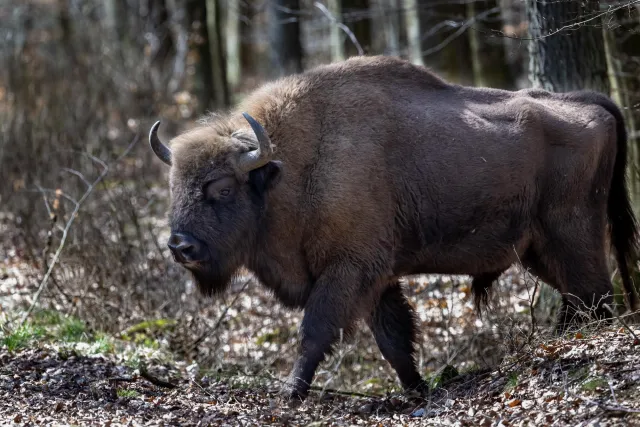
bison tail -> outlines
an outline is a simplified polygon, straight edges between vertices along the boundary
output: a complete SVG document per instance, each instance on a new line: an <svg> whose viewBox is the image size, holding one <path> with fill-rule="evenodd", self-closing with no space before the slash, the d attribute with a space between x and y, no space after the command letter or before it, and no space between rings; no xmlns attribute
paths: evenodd
<svg viewBox="0 0 640 427"><path fill-rule="evenodd" d="M635 256L637 252L638 224L631 205L627 188L627 182L625 174L627 163L627 134L623 116L617 105L607 98L602 97L598 103L616 118L617 145L617 151L608 202L607 213L611 231L611 243L616 253L616 259L629 306L632 311L640 308L638 298L630 274L628 263L635 262Z"/></svg>

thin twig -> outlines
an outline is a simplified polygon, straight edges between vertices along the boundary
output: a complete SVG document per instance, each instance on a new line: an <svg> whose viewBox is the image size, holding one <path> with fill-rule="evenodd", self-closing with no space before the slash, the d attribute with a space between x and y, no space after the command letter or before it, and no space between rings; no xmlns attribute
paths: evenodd
<svg viewBox="0 0 640 427"><path fill-rule="evenodd" d="M314 6L320 10L321 10L324 15L330 20L332 24L336 25L345 32L357 49L358 51L358 55L364 55L364 51L362 47L353 33L347 26L337 20L326 7L322 3L318 2L314 2Z"/></svg>
<svg viewBox="0 0 640 427"><path fill-rule="evenodd" d="M634 413L640 413L640 409L630 408L624 407L617 405L613 406L604 404L587 398L579 396L569 390L568 387L565 387L565 392L573 398L578 399L587 403L598 407L604 410L613 412Z"/></svg>
<svg viewBox="0 0 640 427"><path fill-rule="evenodd" d="M252 279L251 277L246 280L241 289L237 293L233 300L228 304L226 306L223 311L218 318L216 322L212 328L209 328L194 341L188 348L189 350L194 351L199 344L209 335L213 332L215 332L221 324L228 311L235 303L242 294Z"/></svg>
<svg viewBox="0 0 640 427"><path fill-rule="evenodd" d="M78 200L72 213L63 230L61 239L55 254L35 294L32 302L29 308L21 320L20 325L22 327L33 311L41 295L44 290L64 248L69 231L84 202L89 196L97 184L101 182L108 173L109 169L106 163L92 155L84 153L91 159L101 165L103 169L99 176L94 180L86 190L82 197ZM137 135L127 148L116 160L117 162L128 154L139 140L139 135Z"/></svg>
<svg viewBox="0 0 640 427"><path fill-rule="evenodd" d="M616 317L616 318L630 333L633 336L636 343L640 342L639 338L638 337L635 333L622 318L616 313L613 310L609 305L605 303L603 306L605 308L609 311L610 311L612 315Z"/></svg>

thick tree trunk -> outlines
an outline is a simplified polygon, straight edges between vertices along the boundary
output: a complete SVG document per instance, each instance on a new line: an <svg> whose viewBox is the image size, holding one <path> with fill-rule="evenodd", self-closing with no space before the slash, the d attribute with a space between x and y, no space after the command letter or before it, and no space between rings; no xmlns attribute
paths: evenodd
<svg viewBox="0 0 640 427"><path fill-rule="evenodd" d="M299 0L273 0L269 2L269 33L270 49L271 77L273 78L302 71L302 61L303 57L301 39L300 22L300 13Z"/></svg>
<svg viewBox="0 0 640 427"><path fill-rule="evenodd" d="M600 13L599 0L569 1L543 0L526 0L530 39L529 44L530 63L529 74L533 86L556 92L562 92L581 89L590 89L609 94L609 87L603 37L599 19L592 20L582 25L580 23Z"/></svg>
<svg viewBox="0 0 640 427"><path fill-rule="evenodd" d="M404 21L407 35L408 55L410 61L415 64L420 65L424 65L424 62L422 58L420 23L417 0L403 0Z"/></svg>

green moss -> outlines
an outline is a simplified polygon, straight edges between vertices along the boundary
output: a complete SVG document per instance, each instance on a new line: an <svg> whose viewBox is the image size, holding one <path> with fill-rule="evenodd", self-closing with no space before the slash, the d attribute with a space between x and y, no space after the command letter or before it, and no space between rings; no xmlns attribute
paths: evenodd
<svg viewBox="0 0 640 427"><path fill-rule="evenodd" d="M128 389L118 389L116 392L117 396L123 398L134 398L140 395L137 391Z"/></svg>
<svg viewBox="0 0 640 427"><path fill-rule="evenodd" d="M594 378L592 378L583 382L581 386L582 390L587 391L593 392L597 390L598 388L603 389L607 387L608 385L607 381L605 379L598 377Z"/></svg>

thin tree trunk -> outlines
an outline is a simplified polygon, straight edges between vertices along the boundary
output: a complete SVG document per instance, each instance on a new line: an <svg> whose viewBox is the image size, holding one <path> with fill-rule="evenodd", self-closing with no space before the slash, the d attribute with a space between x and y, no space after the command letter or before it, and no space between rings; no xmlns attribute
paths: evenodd
<svg viewBox="0 0 640 427"><path fill-rule="evenodd" d="M302 50L300 24L300 13L299 0L271 0L269 3L269 33L271 66L271 73L272 77L277 77L302 71Z"/></svg>
<svg viewBox="0 0 640 427"><path fill-rule="evenodd" d="M175 56L173 70L168 85L168 90L170 94L176 92L182 86L186 73L186 69L188 49L188 31L189 21L185 2L180 0L165 0L169 14L170 27L174 46L176 51Z"/></svg>
<svg viewBox="0 0 640 427"><path fill-rule="evenodd" d="M526 19L525 5L519 0L499 0L501 18L503 26L499 30L503 32L506 37L500 37L504 46L505 53L504 62L509 70L509 74L513 82L513 89L523 88L529 85L526 66L528 59L528 53L526 49L522 49L523 43L521 38L528 38L527 29L528 23Z"/></svg>
<svg viewBox="0 0 640 427"><path fill-rule="evenodd" d="M399 55L399 25L397 0L371 0L371 6L372 26L371 30L372 32L371 36L373 48L376 53L388 55Z"/></svg>
<svg viewBox="0 0 640 427"><path fill-rule="evenodd" d="M235 90L240 82L241 74L240 28L240 7L239 0L226 0L225 8L225 46L227 77L227 81L231 91Z"/></svg>
<svg viewBox="0 0 640 427"><path fill-rule="evenodd" d="M212 108L223 108L229 105L229 99L226 81L226 69L222 52L220 21L220 16L216 0L206 0L206 6L207 35L209 48L209 56L211 63L211 72L213 87L213 94L212 98L213 102Z"/></svg>
<svg viewBox="0 0 640 427"><path fill-rule="evenodd" d="M209 47L208 32L206 22L206 1L196 1L188 3L189 11L189 20L199 32L199 37L195 37L199 61L195 64L195 75L193 81L193 92L198 96L199 112L202 113L212 105L214 105L213 96L214 91L213 84L213 73L211 67L210 51Z"/></svg>
<svg viewBox="0 0 640 427"><path fill-rule="evenodd" d="M404 20L407 34L408 56L411 62L417 65L425 65L422 56L420 26L420 22L418 10L417 0L403 0L404 14Z"/></svg>
<svg viewBox="0 0 640 427"><path fill-rule="evenodd" d="M327 3L329 12L337 22L330 22L330 30L331 60L334 62L345 60L344 43L344 34L337 24L342 24L342 17L341 0L328 0Z"/></svg>
<svg viewBox="0 0 640 427"><path fill-rule="evenodd" d="M503 43L494 43L498 40L487 35L501 30L502 26L501 19L497 21L494 17L499 15L497 9L497 2L493 0L476 0L467 3L467 18L469 22L481 14L484 18L478 19L468 32L474 80L474 85L479 87L512 88L514 84L509 68L504 66L506 62L505 53L505 47Z"/></svg>
<svg viewBox="0 0 640 427"><path fill-rule="evenodd" d="M602 30L597 27L598 21L592 21L581 26L580 22L600 13L599 0L567 1L526 0L529 22L529 33L531 39L529 43L530 64L529 73L533 86L556 92L562 92L581 89L590 89L609 94L609 85Z"/></svg>
<svg viewBox="0 0 640 427"><path fill-rule="evenodd" d="M474 81L474 85L480 87L489 86L485 78L486 71L481 59L481 50L478 32L471 28L468 32L471 55L471 59ZM467 19L473 19L476 15L475 1L470 1L467 5Z"/></svg>
<svg viewBox="0 0 640 427"><path fill-rule="evenodd" d="M369 0L342 0L343 22L350 28L365 54L369 54L372 49L372 41L371 26L372 21L371 17L363 19L363 15L366 16L365 12L369 11ZM345 40L345 50L346 56L356 55L359 53L357 48L348 37Z"/></svg>

